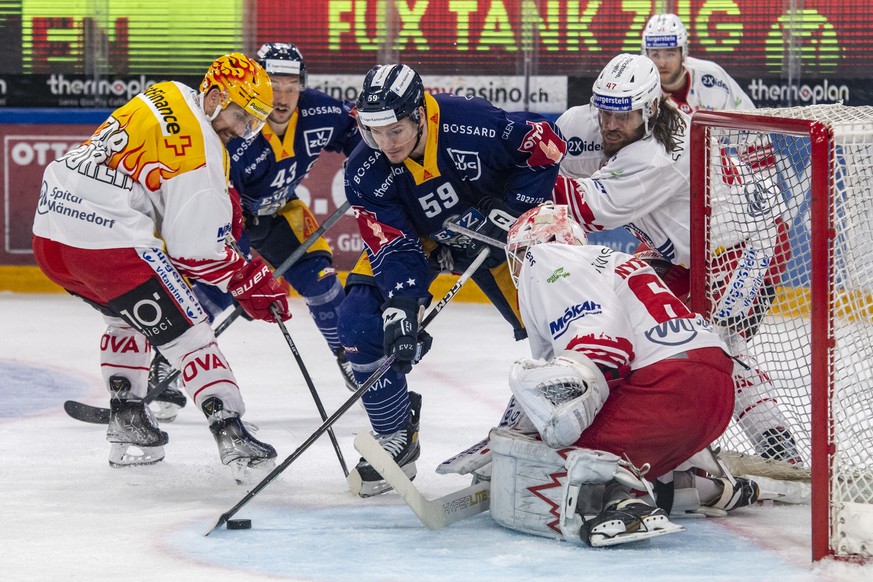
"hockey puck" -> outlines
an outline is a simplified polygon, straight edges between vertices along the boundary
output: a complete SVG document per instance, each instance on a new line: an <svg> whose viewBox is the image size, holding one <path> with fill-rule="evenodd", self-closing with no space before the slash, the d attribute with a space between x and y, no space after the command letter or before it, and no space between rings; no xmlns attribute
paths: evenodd
<svg viewBox="0 0 873 582"><path fill-rule="evenodd" d="M252 523L250 519L232 519L227 521L227 529L232 530L236 530L251 529Z"/></svg>

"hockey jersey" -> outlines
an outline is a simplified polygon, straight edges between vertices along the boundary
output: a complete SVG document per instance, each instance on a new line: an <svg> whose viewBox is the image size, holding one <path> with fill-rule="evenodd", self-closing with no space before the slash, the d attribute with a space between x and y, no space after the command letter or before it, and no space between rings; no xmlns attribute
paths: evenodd
<svg viewBox="0 0 873 582"><path fill-rule="evenodd" d="M200 107L197 91L175 81L155 84L112 113L87 141L48 165L45 171L33 228L34 234L78 248L95 249L122 248L164 248L182 273L224 288L232 275L245 261L224 243L230 228L232 211L227 189L229 161L226 149Z"/></svg>
<svg viewBox="0 0 873 582"><path fill-rule="evenodd" d="M243 205L252 215L273 215L289 201L297 198L296 189L306 176L323 151L342 152L348 156L360 141L356 122L351 113L354 104L335 99L315 89L306 89L300 93L297 109L291 117L284 136L277 136L267 123L259 135L247 142L241 139L232 140L228 145L232 160L230 180L241 196Z"/></svg>
<svg viewBox="0 0 873 582"><path fill-rule="evenodd" d="M466 98L448 94L426 95L427 131L424 157L421 163L408 159L401 164L391 164L381 152L361 143L349 158L345 174L346 195L354 210L376 282L386 298L395 294L419 298L428 298L429 270L420 239L426 237L444 245L463 245L470 242L446 229L443 224L447 219L466 216L486 197L497 197L519 213L550 199L560 160L565 151L565 142L552 124L537 114L504 111L479 98Z"/></svg>
<svg viewBox="0 0 873 582"><path fill-rule="evenodd" d="M518 289L519 305L528 334L533 357L548 360L568 349L583 353L603 370L615 372L606 375L611 379L689 350L708 347L726 348L703 316L692 312L668 290L650 266L633 256L598 245L578 246L553 243L535 245L528 249L521 267Z"/></svg>
<svg viewBox="0 0 873 582"><path fill-rule="evenodd" d="M589 232L624 227L642 241L672 263L688 267L690 263L690 156L688 144L689 119L685 116L686 130L680 137L678 150L670 152L652 136L628 144L608 160L602 153L602 142L596 109L591 105L573 107L560 117L556 124L568 142L568 152L561 164L562 177L558 179L555 189L555 202L568 205L575 219Z"/></svg>
<svg viewBox="0 0 873 582"><path fill-rule="evenodd" d="M678 98L668 93L667 95L678 109L689 115L699 109L720 111L734 109L743 110L754 109L755 105L739 85L722 67L711 61L686 56L684 63L689 84L684 98Z"/></svg>

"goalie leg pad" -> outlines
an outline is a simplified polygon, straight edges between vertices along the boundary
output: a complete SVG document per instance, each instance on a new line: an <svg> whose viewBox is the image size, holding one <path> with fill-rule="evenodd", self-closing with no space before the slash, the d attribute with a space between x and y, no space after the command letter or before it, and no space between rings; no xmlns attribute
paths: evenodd
<svg viewBox="0 0 873 582"><path fill-rule="evenodd" d="M492 458L489 437L482 440L438 465L435 471L439 474L463 474L475 473L481 477L485 474L490 475L490 468L485 469L486 465L491 463ZM537 431L515 398L511 397L497 427L501 429L511 430L526 435L536 435Z"/></svg>
<svg viewBox="0 0 873 582"><path fill-rule="evenodd" d="M573 445L594 419L609 395L609 389L603 375L592 361L579 352L567 351L547 362L539 360L523 359L515 362L510 372L510 389L548 446L555 448Z"/></svg>

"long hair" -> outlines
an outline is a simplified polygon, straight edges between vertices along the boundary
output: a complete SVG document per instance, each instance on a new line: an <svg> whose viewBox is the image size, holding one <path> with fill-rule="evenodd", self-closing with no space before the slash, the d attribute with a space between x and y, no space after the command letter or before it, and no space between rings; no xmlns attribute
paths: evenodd
<svg viewBox="0 0 873 582"><path fill-rule="evenodd" d="M655 139L663 145L668 152L672 152L678 149L681 141L680 136L685 133L687 124L683 116L675 106L669 102L668 97L663 96L659 99L657 116L651 121L652 133Z"/></svg>

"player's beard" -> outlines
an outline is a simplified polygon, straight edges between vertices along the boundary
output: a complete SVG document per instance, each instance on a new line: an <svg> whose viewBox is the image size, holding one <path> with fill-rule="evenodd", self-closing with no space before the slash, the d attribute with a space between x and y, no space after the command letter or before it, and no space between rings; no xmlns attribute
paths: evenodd
<svg viewBox="0 0 873 582"><path fill-rule="evenodd" d="M603 139L603 151L607 158L611 157L628 145L642 138L644 132L642 124L631 132L615 130L604 131L601 127L601 135Z"/></svg>

